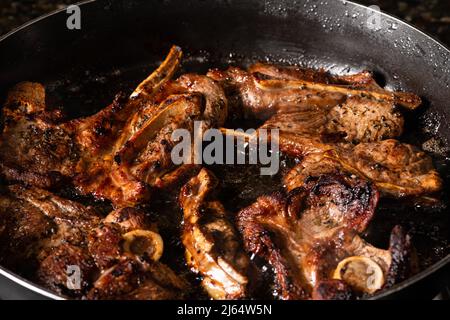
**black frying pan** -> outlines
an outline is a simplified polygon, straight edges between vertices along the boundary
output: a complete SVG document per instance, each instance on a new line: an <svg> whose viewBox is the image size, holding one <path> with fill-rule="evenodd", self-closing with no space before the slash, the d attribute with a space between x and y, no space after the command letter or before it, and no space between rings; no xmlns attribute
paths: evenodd
<svg viewBox="0 0 450 320"><path fill-rule="evenodd" d="M408 115L410 125L405 139L418 145L432 137L439 139L442 149L448 154L450 107L450 53L444 46L418 30L388 15L381 15L377 29L368 28L367 21L375 12L349 1L331 0L326 2L311 0L221 0L156 0L152 1L119 0L115 1L87 1L81 5L82 30L68 30L66 26L67 12L60 11L30 23L0 39L0 96L16 83L25 80L44 82L49 92L49 99L53 105L62 105L69 115L78 116L90 114L109 103L117 90L127 90L140 81L166 53L172 43L181 46L187 54L184 65L187 71L204 72L211 66L222 67L229 64L244 65L257 59L289 64L298 63L308 66L323 67L333 72L351 72L367 69L374 71L381 82L391 88L409 90L423 97L426 104L421 111ZM436 208L422 208L387 202L380 210L377 221L367 235L382 244L392 224L400 222L410 227L423 262L424 271L405 282L379 294L374 298L430 298L449 282L449 211L446 206L449 176L444 154L435 156L437 165L447 184L443 196L444 204ZM0 268L0 298L58 298L48 292Z"/></svg>

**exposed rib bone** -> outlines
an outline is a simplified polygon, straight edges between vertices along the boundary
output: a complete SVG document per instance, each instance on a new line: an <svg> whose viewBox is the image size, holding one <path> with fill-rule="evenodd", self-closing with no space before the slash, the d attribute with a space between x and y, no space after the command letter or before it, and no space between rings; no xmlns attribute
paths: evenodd
<svg viewBox="0 0 450 320"><path fill-rule="evenodd" d="M182 51L180 47L176 46L172 46L170 51L167 57L164 62L160 65L156 71L154 72L137 87L130 97L135 98L141 95L146 96L153 94L161 85L173 76L179 65L182 57Z"/></svg>
<svg viewBox="0 0 450 320"><path fill-rule="evenodd" d="M351 86L343 85L335 85L313 82L302 80L266 80L256 79L256 83L257 87L263 90L273 90L296 89L306 89L320 91L340 93L347 95L359 95L370 96L376 99L383 100L393 101L394 103L411 110L415 110L421 103L421 99L416 95L411 93L397 92L391 92L384 90L383 91L362 89Z"/></svg>
<svg viewBox="0 0 450 320"><path fill-rule="evenodd" d="M180 95L176 97L171 96L170 100L174 102L170 104L161 111L154 117L150 119L143 125L141 129L132 136L124 146L115 156L120 156L120 162L125 162L126 163L134 159L137 152L146 146L157 134L161 130L170 123L173 118L178 117L185 114L191 117L199 116L201 112L200 107L196 100L191 98L196 95L190 94L186 95Z"/></svg>

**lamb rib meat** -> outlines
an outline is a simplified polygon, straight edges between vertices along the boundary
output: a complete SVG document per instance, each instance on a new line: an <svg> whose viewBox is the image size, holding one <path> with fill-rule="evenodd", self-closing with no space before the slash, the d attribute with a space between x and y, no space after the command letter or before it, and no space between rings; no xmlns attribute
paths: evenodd
<svg viewBox="0 0 450 320"><path fill-rule="evenodd" d="M87 280L94 275L95 269L94 261L90 258L85 249L83 243L91 228L100 222L100 217L94 209L76 203L59 198L43 190L35 188L28 189L18 185L13 185L5 188L2 192L0 198L0 264L25 276L29 276L40 283L57 292L61 292L60 285L65 286L66 270L67 266L56 267L57 261L79 266ZM45 262L50 255L54 257L55 264L51 267ZM84 290L88 284L84 281L80 284Z"/></svg>
<svg viewBox="0 0 450 320"><path fill-rule="evenodd" d="M63 179L71 181L84 194L92 194L99 198L109 199L117 206L128 206L148 200L153 188L166 188L184 177L196 173L197 167L189 164L179 167L173 164L170 157L171 150L177 141L173 141L171 134L176 129L187 129L192 134L194 120L203 121L203 130L211 126L221 126L227 117L227 100L223 91L217 83L206 76L186 75L175 81L170 80L179 65L182 53L178 47L173 47L166 59L157 70L139 85L129 98L119 94L111 105L90 117L63 122L59 112L48 110L45 105L45 91L42 85L35 83L20 83L10 93L3 109L3 120L4 126L0 142L0 171L9 180L22 181L30 185L46 188L52 188Z"/></svg>
<svg viewBox="0 0 450 320"><path fill-rule="evenodd" d="M357 178L339 175L320 175L309 179L302 188L293 189L288 195L278 193L261 197L252 205L240 211L237 217L238 227L243 237L246 250L268 262L273 268L275 289L281 299L338 298L350 298L354 294L359 295L363 292L370 294L396 281L402 280L412 258L410 239L398 227L393 230L390 250L377 249L365 241L358 235L364 231L373 217L379 194L373 185ZM399 267L398 261L405 262ZM403 259L395 259L400 254Z"/></svg>
<svg viewBox="0 0 450 320"><path fill-rule="evenodd" d="M184 213L182 241L186 249L186 259L189 266L197 273L203 277L202 284L210 296L215 299L235 299L248 297L249 292L250 260L242 248L238 233L233 224L230 216L219 201L212 199L211 195L215 190L218 183L216 178L207 169L202 169L198 175L190 180L181 190L179 201Z"/></svg>
<svg viewBox="0 0 450 320"><path fill-rule="evenodd" d="M263 64L257 64L250 67L248 72L233 67L224 72L213 70L208 75L224 84L229 95L236 97L229 100L236 105L229 108L242 109L245 114L267 119L260 128L266 130L279 129L279 151L301 160L305 158L284 180L289 190L301 185L307 173L326 165L316 160L317 166L309 167L315 158L327 158L328 168L325 172L349 172L374 182L383 194L396 197L421 196L437 192L442 188L442 181L433 166L431 158L413 146L391 139L402 135L404 123L403 117L396 109L396 104L414 110L420 103L420 98L408 93L390 92L382 89L368 72L347 76L334 76L321 71L291 67L281 67ZM224 130L225 134L233 134L231 130ZM335 165L328 164L333 160Z"/></svg>
<svg viewBox="0 0 450 320"><path fill-rule="evenodd" d="M439 191L442 187L442 181L434 167L431 158L414 146L401 143L393 139L370 143L361 143L354 147L336 146L331 149L316 153L311 153L302 158L301 162L294 167L284 178L284 183L288 191L303 185L309 176L331 173L349 173L371 181L386 195L395 197L416 196L422 196Z"/></svg>
<svg viewBox="0 0 450 320"><path fill-rule="evenodd" d="M441 177L435 168L431 157L416 147L391 139L368 143L353 144L324 142L321 137L310 135L303 135L295 133L280 133L276 141L282 153L295 158L300 162L284 176L284 185L289 191L302 185L310 173L341 173L346 174L350 173L375 183L384 196L400 198L407 197L414 197L432 200L428 195L435 195L441 190L443 185ZM238 137L239 139L254 140L259 133L259 129L253 134L243 133L235 130L222 128L221 130L224 135ZM264 139L274 139L270 132L264 134ZM285 121L289 122L287 116ZM293 120L291 125L295 126Z"/></svg>
<svg viewBox="0 0 450 320"><path fill-rule="evenodd" d="M79 151L71 133L64 128L55 124L60 120L61 114L57 111L48 111L45 107L45 89L39 83L20 83L10 91L3 109L3 130L0 142L0 168L4 176L11 180L20 180L39 187L47 188L59 182L63 176L72 175L75 170L75 164L79 159Z"/></svg>
<svg viewBox="0 0 450 320"><path fill-rule="evenodd" d="M133 208L123 208L112 212L104 219L93 209L72 201L61 198L49 192L36 188L28 188L18 185L12 185L3 190L0 196L0 263L10 269L15 271L57 293L68 297L81 298L86 295L90 299L100 298L111 299L130 297L145 299L178 299L184 297L187 287L185 281L174 274L172 270L158 261L163 249L162 240L154 225L147 223L143 212ZM69 268L78 267L81 275L80 288L68 287ZM124 271L119 277L119 269Z"/></svg>
<svg viewBox="0 0 450 320"><path fill-rule="evenodd" d="M156 225L147 223L143 212L133 208L125 208L111 212L96 228L92 230L88 238L88 249L100 271L100 275L93 283L91 288L86 297L93 300L106 299L162 300L173 299L181 299L189 293L187 282L178 276L169 267L158 261L163 253L163 242L158 233Z"/></svg>
<svg viewBox="0 0 450 320"><path fill-rule="evenodd" d="M393 138L398 136L402 133L403 125L403 116L394 108L398 105L412 109L417 108L421 103L420 98L410 93L392 92L382 89L368 72L347 76L334 76L322 71L289 67L283 67L261 64L257 64L250 67L248 72L232 66L226 71L213 70L209 72L208 76L220 82L230 97L230 108L246 117L254 117L266 120L278 113L288 113L299 112L304 115L308 112L319 113L324 118L323 122L324 130L331 134L342 134L347 141L367 142L382 138ZM353 120L359 117L357 125Z"/></svg>

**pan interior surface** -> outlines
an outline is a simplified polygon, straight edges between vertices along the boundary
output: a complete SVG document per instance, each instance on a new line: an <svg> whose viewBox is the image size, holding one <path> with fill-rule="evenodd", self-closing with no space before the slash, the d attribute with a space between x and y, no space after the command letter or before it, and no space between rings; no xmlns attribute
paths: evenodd
<svg viewBox="0 0 450 320"><path fill-rule="evenodd" d="M412 232L421 263L421 270L426 270L450 254L448 239L449 231L450 149L448 143L450 139L450 109L447 105L450 100L450 52L424 34L389 16L381 16L381 23L375 30L368 23L375 11L344 1L327 2L310 0L291 1L253 0L240 1L236 0L131 1L95 1L81 5L81 30L68 30L65 23L69 15L65 11L52 15L5 38L0 43L0 93L2 97L11 86L24 80L42 82L48 88L48 105L62 108L70 118L90 115L107 105L118 91L128 92L156 66L173 43L179 45L186 54L181 72L204 72L213 67L222 68L229 65L245 66L258 60L290 65L294 64L323 69L339 74L370 70L376 74L380 83L391 89L411 91L423 97L424 105L420 110L405 114L408 125L403 141L427 148L446 184L438 204L431 206L412 201L403 202L383 200L373 223L365 235L374 245L387 246L389 232L395 224L401 224ZM226 168L216 173L224 182L222 199L230 210L237 210L267 190L252 185L282 184L279 179L274 183L260 179L252 168L240 173L250 176L247 182L239 185L230 173L237 168ZM163 232L173 244L173 256L182 256L177 229L172 227L168 217L167 228ZM255 188L235 203L236 188ZM184 265L181 258L169 257L167 263L179 267Z"/></svg>

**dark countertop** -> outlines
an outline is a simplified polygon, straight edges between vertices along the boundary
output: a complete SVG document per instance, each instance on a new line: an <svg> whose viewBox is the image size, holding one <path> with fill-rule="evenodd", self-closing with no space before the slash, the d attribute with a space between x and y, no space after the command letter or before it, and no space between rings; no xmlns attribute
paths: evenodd
<svg viewBox="0 0 450 320"><path fill-rule="evenodd" d="M450 0L402 0L398 1L390 0L356 0L356 2L367 5L377 5L384 11L395 15L402 19L407 21L439 39L450 47ZM12 1L2 0L0 3L0 35L5 33L36 17L65 6L78 2L80 0L61 0L57 1L41 0L30 0Z"/></svg>
<svg viewBox="0 0 450 320"><path fill-rule="evenodd" d="M6 33L30 20L55 10L64 8L68 5L78 2L74 0L60 0L56 1L44 0L24 0L18 1L2 0L0 3L0 35Z"/></svg>
<svg viewBox="0 0 450 320"><path fill-rule="evenodd" d="M356 2L369 6L372 5L376 5L380 7L382 11L392 14L408 22L438 39L445 44L450 47L450 0L402 0L398 1L392 0L356 0Z"/></svg>

